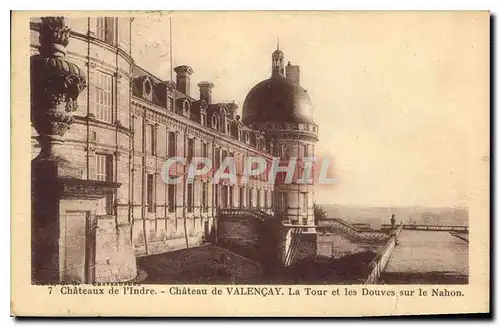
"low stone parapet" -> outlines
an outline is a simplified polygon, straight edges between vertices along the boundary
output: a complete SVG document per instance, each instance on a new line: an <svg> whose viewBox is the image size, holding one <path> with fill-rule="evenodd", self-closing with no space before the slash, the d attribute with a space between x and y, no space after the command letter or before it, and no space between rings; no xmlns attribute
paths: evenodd
<svg viewBox="0 0 500 327"><path fill-rule="evenodd" d="M371 272L367 278L364 284L376 284L382 272L385 268L394 248L397 244L397 238L402 230L404 226L402 224L393 232L392 232L390 237L386 244L380 249L374 259L370 262Z"/></svg>

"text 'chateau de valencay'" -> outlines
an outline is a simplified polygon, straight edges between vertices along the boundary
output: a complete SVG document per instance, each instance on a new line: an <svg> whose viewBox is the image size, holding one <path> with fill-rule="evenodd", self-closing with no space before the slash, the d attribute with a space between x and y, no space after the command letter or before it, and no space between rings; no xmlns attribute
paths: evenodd
<svg viewBox="0 0 500 327"><path fill-rule="evenodd" d="M300 67L285 63L284 53L279 49L270 49L269 59L270 75L250 90L241 108L235 103L216 103L212 101L213 83L195 75L196 67L185 65L174 67L175 80L162 80L136 65L131 53L132 18L101 17L81 18L44 17L31 19L31 97L32 149L32 283L78 282L82 283L131 281L138 277L137 258L203 245L208 243L243 252L249 257L258 257L261 262L275 262L286 265L297 257L316 252L312 183L270 181L266 174L255 175L242 184L243 162L249 157L260 157L271 163L274 157L312 157L318 140L318 127L313 120L311 98L300 85ZM182 178L183 183L165 184L162 168L167 159L181 156L189 162L194 157L211 158L215 169L229 156L236 160L237 183L212 183L209 176L199 176L187 181L186 166L178 165L168 171L169 176Z"/></svg>

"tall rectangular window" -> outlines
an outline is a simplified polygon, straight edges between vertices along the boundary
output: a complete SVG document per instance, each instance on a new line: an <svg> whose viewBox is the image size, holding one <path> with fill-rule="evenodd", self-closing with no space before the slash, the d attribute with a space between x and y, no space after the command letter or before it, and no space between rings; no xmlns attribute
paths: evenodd
<svg viewBox="0 0 500 327"><path fill-rule="evenodd" d="M112 123L112 114L113 98L112 94L113 90L113 79L111 75L102 72L96 71L96 82L95 86L96 96L96 119L111 123Z"/></svg>
<svg viewBox="0 0 500 327"><path fill-rule="evenodd" d="M218 168L220 165L220 149L218 148L216 148L214 152L214 168Z"/></svg>
<svg viewBox="0 0 500 327"><path fill-rule="evenodd" d="M95 179L99 181L112 181L113 177L112 175L113 159L112 155L100 154L96 154L96 162ZM113 202L113 194L109 194L104 197L98 200L97 210L97 214L112 214Z"/></svg>
<svg viewBox="0 0 500 327"><path fill-rule="evenodd" d="M111 155L101 154L96 154L96 180L103 181L112 181L112 157Z"/></svg>
<svg viewBox="0 0 500 327"><path fill-rule="evenodd" d="M229 205L227 205L231 208L237 207L234 204L234 188L233 186L229 186L228 188L229 190Z"/></svg>
<svg viewBox="0 0 500 327"><path fill-rule="evenodd" d="M240 208L244 208L244 189L243 187L239 187L239 206Z"/></svg>
<svg viewBox="0 0 500 327"><path fill-rule="evenodd" d="M193 212L194 208L194 185L191 183L190 182L187 186L187 211L189 212Z"/></svg>
<svg viewBox="0 0 500 327"><path fill-rule="evenodd" d="M175 212L176 206L176 189L175 184L168 184L168 211L171 212Z"/></svg>
<svg viewBox="0 0 500 327"><path fill-rule="evenodd" d="M213 194L213 199L214 207L217 208L219 207L219 185L213 184L214 191Z"/></svg>
<svg viewBox="0 0 500 327"><path fill-rule="evenodd" d="M116 22L116 18L112 17L98 17L97 20L97 26L96 37L101 40L111 44L115 44Z"/></svg>
<svg viewBox="0 0 500 327"><path fill-rule="evenodd" d="M174 132L169 132L168 135L168 156L171 157L175 157L177 152L176 147L176 133Z"/></svg>
<svg viewBox="0 0 500 327"><path fill-rule="evenodd" d="M222 185L221 188L221 198L220 207L223 208L227 208L228 198L228 187L224 185Z"/></svg>
<svg viewBox="0 0 500 327"><path fill-rule="evenodd" d="M189 163L192 159L194 155L194 139L192 138L188 138L187 143L187 159Z"/></svg>
<svg viewBox="0 0 500 327"><path fill-rule="evenodd" d="M308 200L307 193L303 192L305 193L301 193L301 202L300 204L301 208L301 212L307 212L308 202Z"/></svg>
<svg viewBox="0 0 500 327"><path fill-rule="evenodd" d="M260 210L261 206L261 191L259 188L257 191L257 208L259 208Z"/></svg>
<svg viewBox="0 0 500 327"><path fill-rule="evenodd" d="M284 144L281 144L280 146L279 155L282 159L285 158L287 158L287 149Z"/></svg>
<svg viewBox="0 0 500 327"><path fill-rule="evenodd" d="M156 135L157 133L156 126L152 125L151 127L150 138L150 151L152 155L156 155Z"/></svg>
<svg viewBox="0 0 500 327"><path fill-rule="evenodd" d="M253 207L253 190L252 188L248 188L248 206L251 210Z"/></svg>
<svg viewBox="0 0 500 327"><path fill-rule="evenodd" d="M155 189L154 184L154 175L152 174L148 174L147 177L147 200L148 212L155 212L154 189Z"/></svg>
<svg viewBox="0 0 500 327"><path fill-rule="evenodd" d="M147 153L151 155L156 155L156 126L152 124L147 124L146 129L147 150L146 154Z"/></svg>
<svg viewBox="0 0 500 327"><path fill-rule="evenodd" d="M208 144L206 143L202 143L202 157L207 158L208 158Z"/></svg>
<svg viewBox="0 0 500 327"><path fill-rule="evenodd" d="M203 182L202 187L202 204L203 212L207 212L208 210L208 182Z"/></svg>
<svg viewBox="0 0 500 327"><path fill-rule="evenodd" d="M277 206L278 210L283 211L281 212L286 211L288 205L287 202L287 194L284 192L279 192L278 195L278 201Z"/></svg>
<svg viewBox="0 0 500 327"><path fill-rule="evenodd" d="M105 17L97 17L96 20L97 20L97 24L96 37L104 42L106 33L105 22Z"/></svg>

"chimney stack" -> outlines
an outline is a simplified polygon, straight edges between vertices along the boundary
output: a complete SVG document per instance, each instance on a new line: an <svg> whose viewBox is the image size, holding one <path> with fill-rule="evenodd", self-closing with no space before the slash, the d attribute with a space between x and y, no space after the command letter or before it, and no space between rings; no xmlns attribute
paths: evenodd
<svg viewBox="0 0 500 327"><path fill-rule="evenodd" d="M185 65L181 65L174 68L174 70L176 73L176 82L177 90L182 93L188 95L186 96L190 96L190 77L193 73L193 69L189 66Z"/></svg>
<svg viewBox="0 0 500 327"><path fill-rule="evenodd" d="M204 81L199 83L198 83L200 94L200 100L204 100L205 101L210 105L212 102L212 89L214 86L214 84L210 82Z"/></svg>
<svg viewBox="0 0 500 327"><path fill-rule="evenodd" d="M298 65L291 65L291 63L289 61L286 67L286 78L293 82L296 86L300 85L300 69Z"/></svg>

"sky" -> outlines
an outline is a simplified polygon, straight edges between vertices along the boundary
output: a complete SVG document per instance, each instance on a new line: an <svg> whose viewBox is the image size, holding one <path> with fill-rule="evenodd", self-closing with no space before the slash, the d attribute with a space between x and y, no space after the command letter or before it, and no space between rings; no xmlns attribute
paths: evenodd
<svg viewBox="0 0 500 327"><path fill-rule="evenodd" d="M300 66L301 84L310 94L314 108L314 118L319 127L319 141L316 147L317 156L331 156L335 184L316 188L315 200L319 203L376 206L467 206L474 183L474 166L490 160L485 129L489 130L489 16L483 12L217 12L166 12L162 14L135 18L133 23L132 54L137 64L162 79L170 80L169 14L172 18L172 66L187 64L193 68L191 95L198 98L197 83L204 80L214 82L213 97L215 102L234 101L241 107L248 92L255 84L269 77L271 72L271 53L275 50L278 37L286 61Z"/></svg>

